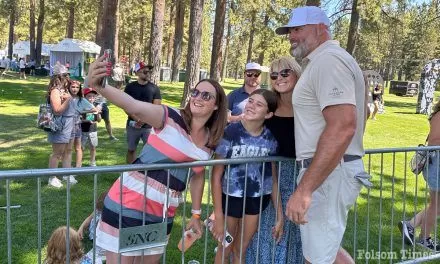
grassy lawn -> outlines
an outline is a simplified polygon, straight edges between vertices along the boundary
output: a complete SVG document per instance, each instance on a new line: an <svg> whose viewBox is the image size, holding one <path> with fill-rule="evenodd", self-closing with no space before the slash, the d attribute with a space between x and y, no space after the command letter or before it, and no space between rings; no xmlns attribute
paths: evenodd
<svg viewBox="0 0 440 264"><path fill-rule="evenodd" d="M358 200L356 212L356 229L354 228L355 214L351 211L348 226L343 245L353 254L359 255L357 250L362 249L400 252L402 246L400 234L396 226L397 222L423 207L424 203L425 183L420 175L417 179L405 166L405 153L400 153L395 155L389 154L368 156L364 159L367 167L373 176L374 187L369 193L365 188ZM0 80L0 170L47 168L51 147L47 142L45 133L34 126L39 104L43 101L49 79L30 79L25 81L17 80ZM429 127L426 116L415 114L416 98L390 95L385 91L386 113L377 116L377 121L368 120L364 144L368 149L377 148L414 146L424 142ZM12 210L12 263L37 263L37 189L36 180L11 181L11 204L20 204L21 208ZM99 145L97 151L97 166L125 164L126 144L124 135L126 114L120 109L110 104L110 113L114 134L120 141L109 141L103 122L99 125ZM47 187L47 179L42 179L41 184L42 210L42 243L44 247L53 229L61 225L65 225L66 193L65 188L58 190ZM71 203L70 210L71 225L77 228L93 209L93 177L79 177L79 183L71 189ZM167 252L167 263L180 263L181 255L177 248L177 243L181 235L182 225L182 216L178 212ZM175 106L179 104L181 98L183 83L160 83L164 103ZM2 227L0 234L0 263L7 263L6 238L6 212L0 210L0 223ZM205 240L201 238L185 255L185 260L196 259L202 262L205 249ZM109 187L118 176L114 173L106 173L98 176L98 194ZM212 239L207 240L207 264L212 262L214 243ZM240 86L240 82L229 80L222 85L229 91ZM4 180L0 185L0 205L6 204ZM84 162L87 167L89 154L85 150ZM85 243L86 250L90 248L90 243ZM206 193L204 200L206 204L208 200ZM408 153L408 161L413 153ZM380 262L371 259L370 263ZM356 262L366 262L360 259Z"/></svg>

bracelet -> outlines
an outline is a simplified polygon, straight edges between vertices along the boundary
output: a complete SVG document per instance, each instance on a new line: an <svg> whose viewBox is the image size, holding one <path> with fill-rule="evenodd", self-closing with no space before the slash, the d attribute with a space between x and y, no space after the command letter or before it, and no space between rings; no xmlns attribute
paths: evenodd
<svg viewBox="0 0 440 264"><path fill-rule="evenodd" d="M192 214L192 217L196 219L200 219L201 218L200 214Z"/></svg>
<svg viewBox="0 0 440 264"><path fill-rule="evenodd" d="M195 210L197 209L192 209L191 212L192 214L196 214L200 216L202 212L202 210L201 209Z"/></svg>

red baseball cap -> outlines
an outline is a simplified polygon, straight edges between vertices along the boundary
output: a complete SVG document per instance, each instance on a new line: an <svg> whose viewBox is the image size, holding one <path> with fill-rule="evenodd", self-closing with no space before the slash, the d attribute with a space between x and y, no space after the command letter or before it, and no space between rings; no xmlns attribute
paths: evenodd
<svg viewBox="0 0 440 264"><path fill-rule="evenodd" d="M96 94L98 94L98 93L95 89L91 88L87 88L83 89L83 94L86 95L92 92Z"/></svg>

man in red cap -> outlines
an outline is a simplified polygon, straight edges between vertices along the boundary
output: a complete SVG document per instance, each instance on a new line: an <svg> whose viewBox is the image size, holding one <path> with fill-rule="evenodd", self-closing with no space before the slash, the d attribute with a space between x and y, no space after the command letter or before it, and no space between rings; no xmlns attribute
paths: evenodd
<svg viewBox="0 0 440 264"><path fill-rule="evenodd" d="M135 99L155 104L161 104L161 98L160 89L150 81L151 75L152 65L148 65L143 62L140 62L135 65L135 73L137 76L137 80L128 84L124 91ZM151 126L138 121L138 119L128 115L128 118L126 126L126 130L128 149L126 159L127 163L132 163L136 157L136 151L140 138L145 145L150 132Z"/></svg>

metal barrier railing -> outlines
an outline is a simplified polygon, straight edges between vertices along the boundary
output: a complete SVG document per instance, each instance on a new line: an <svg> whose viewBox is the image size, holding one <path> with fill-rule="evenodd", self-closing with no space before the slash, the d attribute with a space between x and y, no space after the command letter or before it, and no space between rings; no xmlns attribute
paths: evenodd
<svg viewBox="0 0 440 264"><path fill-rule="evenodd" d="M408 219L428 206L428 187L421 178L422 174L416 176L410 171L408 163L414 151L424 150L439 153L440 147L415 148L396 148L367 150L363 160L367 171L371 175L374 186L370 189L364 188L358 198L356 205L350 210L348 222L342 246L350 253L357 263L379 263L383 262L398 263L419 263L440 259L440 255L433 251L429 251L417 245L407 246L397 226L400 221ZM20 191L34 196L36 191L36 201L34 205L26 205L26 210L32 211L36 210L36 231L32 233L37 236L35 246L26 258L34 259L33 263L43 263L45 238L49 234L42 234L47 228L43 224L45 205L42 199L50 199L51 192L41 188L41 178L49 176L78 175L80 180L93 174L93 211L95 212L99 185L105 177L109 178L108 173L121 173L127 171L148 171L162 169L170 170L203 166L207 166L206 181L203 203L203 218L208 218L212 208L210 179L213 165L224 164L227 171L230 165L257 162L273 162L277 163L293 161L285 158L276 157L264 158L220 160L175 164L156 164L150 165L136 164L130 165L61 169L45 169L0 171L0 182L5 181L4 199L0 192L0 204L5 203L5 215L0 210L0 226L5 226L4 232L0 232L0 263L29 263L22 260L23 256L19 249L21 245L14 244L14 238L20 235L21 230L14 230L14 210L24 210L12 204L11 196L18 195L19 191L11 191L11 185L22 180L28 182L32 186ZM184 202L176 214L175 222L181 224L181 228L174 227L169 243L162 260L163 263L184 263L191 258L198 258L201 263L213 263L213 253L216 243L206 227L203 237L195 246L194 253L191 249L185 253L178 251L175 246L178 239L182 237L188 216L187 189L183 194ZM65 209L59 203L57 208L50 208L66 215L63 223L67 226L71 226L72 221L78 222L76 210L71 208L71 199L78 199L78 195L71 197L72 187L67 181ZM438 229L435 223L433 240L438 241ZM258 257L253 263L259 263ZM67 240L66 248L70 248ZM258 239L262 239L257 233ZM257 256L259 250L257 246Z"/></svg>

